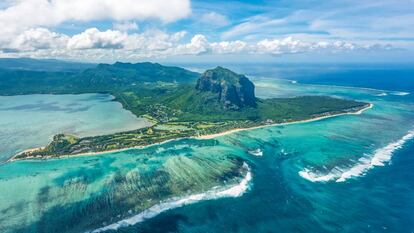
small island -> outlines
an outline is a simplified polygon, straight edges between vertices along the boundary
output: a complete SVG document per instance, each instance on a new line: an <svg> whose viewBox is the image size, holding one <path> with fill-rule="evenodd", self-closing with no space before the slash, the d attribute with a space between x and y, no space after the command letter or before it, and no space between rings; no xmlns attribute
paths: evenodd
<svg viewBox="0 0 414 233"><path fill-rule="evenodd" d="M77 93L98 92L112 94L118 102L137 116L143 116L152 122L152 126L134 130L107 135L79 138L73 135L59 134L54 136L52 142L45 147L28 150L14 156L11 160L28 159L43 159L112 152L132 148L138 148L183 138L202 138L207 139L237 131L272 125L309 121L346 114L355 114L373 106L368 103L325 96L305 96L289 98L260 99L255 96L255 85L244 75L238 74L226 68L218 67L205 71L202 75L176 67L168 67L151 63L116 63L112 65L102 64L78 74L66 74L59 78L55 78L53 83L47 87L50 93ZM32 85L32 90L27 90L22 94L35 93L45 93L41 86ZM8 94L15 94L19 87L14 86ZM52 78L58 74L46 74ZM16 84L22 83L16 77Z"/></svg>

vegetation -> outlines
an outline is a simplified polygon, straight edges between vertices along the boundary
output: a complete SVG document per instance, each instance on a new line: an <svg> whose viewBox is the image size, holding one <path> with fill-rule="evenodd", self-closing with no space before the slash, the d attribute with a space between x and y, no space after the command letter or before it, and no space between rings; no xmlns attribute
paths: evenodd
<svg viewBox="0 0 414 233"><path fill-rule="evenodd" d="M80 138L73 136L60 134L55 136L52 142L44 148L19 154L14 158L50 157L111 150L149 145L173 139L218 133L237 128L246 128L268 124L281 123L303 120L324 116L357 111L368 106L368 103L322 96L307 96L291 98L265 99L259 99L254 96L254 86L244 75L240 75L221 67L207 71L201 76L193 72L177 67L168 67L150 63L116 63L112 65L101 64L94 68L87 69L81 72L54 72L44 71L0 70L0 94L64 93L102 92L112 94L118 102L137 116L144 116L154 124L150 127L108 135Z"/></svg>
<svg viewBox="0 0 414 233"><path fill-rule="evenodd" d="M238 74L232 71L219 66L214 69L208 70L197 80L196 89L203 92L207 92L218 93L219 96L218 101L220 101L224 108L229 109L240 109L247 106L250 107L256 107L256 98L254 92L254 85L246 76Z"/></svg>
<svg viewBox="0 0 414 233"><path fill-rule="evenodd" d="M60 134L54 137L53 141L46 147L42 149L24 153L17 155L15 159L38 157L45 158L67 155L72 155L91 152L99 152L127 148L140 147L175 139L187 137L193 137L218 133L233 129L242 128L247 128L264 125L290 122L337 114L357 111L367 106L366 103L320 96L305 96L305 97L265 100L259 100L257 109L246 109L242 111L229 112L225 111L216 118L212 114L214 110L207 107L203 113L196 110L189 111L188 108L184 108L185 111L174 109L158 103L147 107L155 112L155 124L151 127L108 135L81 138L77 138L73 136ZM135 106L148 106L141 102L126 102L136 110ZM135 95L128 93L129 98Z"/></svg>
<svg viewBox="0 0 414 233"><path fill-rule="evenodd" d="M236 110L231 110L224 108L217 100L218 94L207 92L201 92L188 85L180 85L180 88L172 87L155 88L144 91L143 90L123 92L115 94L117 101L121 102L125 108L133 112L135 115L140 116L148 113L159 122L197 122L204 121L208 122L237 121L242 121L246 120L255 121L263 121L270 119L279 122L284 120L288 121L302 119L307 119L316 115L321 115L325 113L339 113L346 109L351 109L363 106L365 103L323 96L306 96L293 98L261 99L257 99L257 107L246 107Z"/></svg>
<svg viewBox="0 0 414 233"><path fill-rule="evenodd" d="M89 68L84 70L54 71L54 69L46 70L2 69L0 65L0 95L44 94L48 93L55 94L105 93L113 94L130 88L135 90L159 82L167 82L172 83L176 82L185 83L190 83L195 81L200 74L177 67L162 66L156 63L139 63L135 64L125 63L116 63L112 65L104 64L100 64L93 68Z"/></svg>
<svg viewBox="0 0 414 233"><path fill-rule="evenodd" d="M79 72L86 69L96 67L96 64L90 63L81 63L75 62L63 61L52 59L42 59L42 60L27 58L0 58L0 69L15 70L36 71L63 72L61 71L72 72Z"/></svg>

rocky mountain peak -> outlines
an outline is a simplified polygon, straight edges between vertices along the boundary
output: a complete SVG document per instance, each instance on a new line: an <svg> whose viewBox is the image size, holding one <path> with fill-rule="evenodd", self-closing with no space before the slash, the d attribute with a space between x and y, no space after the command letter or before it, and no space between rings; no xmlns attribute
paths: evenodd
<svg viewBox="0 0 414 233"><path fill-rule="evenodd" d="M215 68L205 71L199 79L197 80L196 89L200 91L207 92L218 93L219 100L225 108L239 109L246 106L255 107L256 105L256 98L254 92L255 85L245 76L234 72L228 69L219 66Z"/></svg>

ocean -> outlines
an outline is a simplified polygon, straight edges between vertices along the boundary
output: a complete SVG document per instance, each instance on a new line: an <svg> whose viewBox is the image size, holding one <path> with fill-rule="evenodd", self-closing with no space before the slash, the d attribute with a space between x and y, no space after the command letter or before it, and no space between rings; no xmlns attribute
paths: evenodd
<svg viewBox="0 0 414 233"><path fill-rule="evenodd" d="M255 82L257 96L263 98L315 95L328 95L343 98L350 98L373 103L374 107L358 115L348 115L305 123L270 127L240 132L208 140L185 139L143 149L137 149L97 156L80 157L45 161L22 161L0 165L0 232L77 232L110 229L105 232L266 232L346 232L414 232L414 97L414 69L409 66L361 65L262 65L230 65L232 69L248 74ZM161 197L176 192L184 193L179 187L188 187L188 192L180 198L164 200L145 212L133 212L138 203L145 203L148 198L145 194ZM246 166L248 171L243 179L232 178L232 169L240 158ZM223 190L216 185L226 183L234 185ZM73 227L82 223L82 228Z"/></svg>

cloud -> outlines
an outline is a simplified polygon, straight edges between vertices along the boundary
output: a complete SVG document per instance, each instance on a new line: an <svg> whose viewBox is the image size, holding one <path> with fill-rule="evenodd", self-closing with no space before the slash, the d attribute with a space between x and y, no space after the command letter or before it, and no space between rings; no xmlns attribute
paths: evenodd
<svg viewBox="0 0 414 233"><path fill-rule="evenodd" d="M49 31L48 29L42 28L33 28L35 29L30 29L24 32L19 35L10 43L9 48L15 49L17 51L32 51L46 49L56 49L60 48L65 47L69 37L65 35Z"/></svg>
<svg viewBox="0 0 414 233"><path fill-rule="evenodd" d="M237 40L235 41L225 41L213 43L210 44L211 47L213 52L219 54L235 54L242 53L248 51L248 44L245 42L243 41Z"/></svg>
<svg viewBox="0 0 414 233"><path fill-rule="evenodd" d="M130 22L126 21L128 22L116 23L113 25L114 30L115 29L121 31L129 31L138 30L139 28L137 24L135 23L137 22Z"/></svg>
<svg viewBox="0 0 414 233"><path fill-rule="evenodd" d="M342 41L335 41L331 42L327 41L311 42L296 40L291 37L287 37L283 39L272 39L274 40L265 39L258 42L254 47L254 53L259 54L281 55L284 54L308 53L313 52L321 52L336 53L340 52L363 51L375 51L388 50L395 49L389 44L359 44L350 42Z"/></svg>
<svg viewBox="0 0 414 233"><path fill-rule="evenodd" d="M281 8L269 7L259 12L259 14L253 13L244 18L238 20L238 23L222 33L221 38L227 40L231 39L258 40L275 37L285 37L303 35L302 39L312 37L316 39L314 41L328 40L332 41L341 40L363 43L378 41L386 41L395 44L396 39L400 41L400 46L405 41L405 47L412 46L412 38L414 38L414 15L412 12L414 5L414 1L410 0L402 0L397 3L392 0L385 0L379 1L371 0L367 0L356 4L351 1L322 1L318 4L304 3L299 7L295 1L288 4L286 8Z"/></svg>
<svg viewBox="0 0 414 233"><path fill-rule="evenodd" d="M202 22L202 23L214 26L221 27L229 25L230 23L227 17L224 15L214 12L207 12L209 13L204 13L200 18L200 22Z"/></svg>
<svg viewBox="0 0 414 233"><path fill-rule="evenodd" d="M290 37L288 37L281 40L276 39L272 40L266 39L263 40L258 42L255 47L256 52L260 53L269 54L273 54L275 55L289 53L297 53L302 52L310 48L310 45L301 42L296 40L294 40Z"/></svg>
<svg viewBox="0 0 414 233"><path fill-rule="evenodd" d="M102 20L110 20L119 21L136 20L157 19L165 23L171 22L185 17L189 15L191 10L189 0L171 0L167 1L161 0L69 0L20 0L14 2L6 8L0 11L0 34L4 37L8 35L12 36L25 30L35 27L46 27L55 26L68 21L77 21L84 22Z"/></svg>
<svg viewBox="0 0 414 233"><path fill-rule="evenodd" d="M123 33L119 31L108 30L103 32L100 31L96 28L87 29L87 30L80 34L76 35L69 39L67 46L70 49L120 49L124 46L124 42L127 38L127 34Z"/></svg>
<svg viewBox="0 0 414 233"><path fill-rule="evenodd" d="M167 55L192 55L215 54L250 54L273 55L291 54L317 52L322 53L332 53L358 51L378 51L395 49L389 44L360 44L343 41L325 41L313 42L297 40L291 37L288 37L280 39L266 39L256 42L251 43L239 40L232 41L210 42L207 39L204 35L198 34L193 37L189 43L177 45L176 49L171 48L162 54Z"/></svg>
<svg viewBox="0 0 414 233"><path fill-rule="evenodd" d="M129 33L124 31L114 30L101 31L96 28L91 28L72 36L53 32L45 28L36 28L27 30L18 35L15 40L0 48L4 52L0 56L9 56L44 58L60 58L78 60L98 61L103 60L130 60L154 58L161 58L174 56L201 55L209 54L213 55L224 54L236 55L243 54L273 55L278 56L285 54L310 53L344 53L352 51L380 51L394 49L389 44L369 43L354 43L346 41L305 41L291 37L266 39L255 42L251 42L240 40L210 42L206 36L201 34L194 35L188 42L184 41L187 32L183 31L170 34L159 30L148 30L141 33Z"/></svg>
<svg viewBox="0 0 414 233"><path fill-rule="evenodd" d="M137 33L129 34L127 39L124 42L124 49L134 53L148 53L148 56L155 56L169 49L173 48L179 44L179 43L186 34L186 32L182 31L170 34L157 30L149 30L142 33Z"/></svg>
<svg viewBox="0 0 414 233"><path fill-rule="evenodd" d="M285 24L287 20L285 18L275 19L270 18L260 15L259 15L247 19L243 22L237 25L222 33L222 38L227 39L229 39L243 36L248 35L262 33L268 33L269 30L275 33L278 26Z"/></svg>
<svg viewBox="0 0 414 233"><path fill-rule="evenodd" d="M210 49L210 45L207 39L204 35L198 34L191 39L190 43L185 44L181 45L178 45L176 49L173 49L175 54L193 55L197 55L201 54L208 53Z"/></svg>
<svg viewBox="0 0 414 233"><path fill-rule="evenodd" d="M247 52L247 48L248 46L246 42L237 40L238 41L230 41L214 42L210 43L204 35L198 34L193 37L189 43L179 45L175 48L171 49L170 53L176 55L191 55L214 54L235 54L240 53Z"/></svg>
<svg viewBox="0 0 414 233"><path fill-rule="evenodd" d="M186 55L225 54L261 54L279 56L285 54L310 53L346 53L354 51L366 51L391 50L397 47L412 51L414 32L414 16L412 12L413 0L402 0L397 5L394 0L366 0L357 5L350 1L322 1L317 4L307 2L299 4L295 1L289 1L281 7L270 0L262 4L252 3L237 3L236 9L233 2L208 3L197 1L194 5L196 14L191 14L191 0L13 0L0 0L0 51L9 56L19 56L48 57L89 60L100 59L116 59L151 58ZM187 19L173 24L168 24L187 17Z"/></svg>

